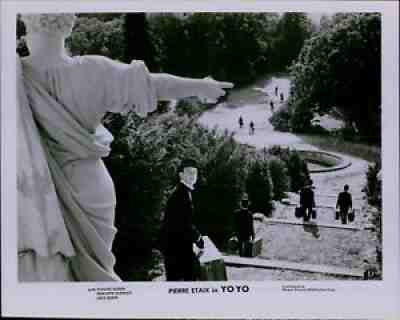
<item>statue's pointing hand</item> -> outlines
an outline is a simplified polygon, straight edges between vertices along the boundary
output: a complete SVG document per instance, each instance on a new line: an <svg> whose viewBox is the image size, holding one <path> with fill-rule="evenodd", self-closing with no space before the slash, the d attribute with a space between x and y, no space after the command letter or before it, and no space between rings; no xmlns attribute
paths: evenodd
<svg viewBox="0 0 400 320"><path fill-rule="evenodd" d="M200 92L200 96L201 96L210 100L216 101L218 98L225 95L225 90L222 89L230 89L234 87L234 84L230 82L225 82L214 80L214 79L210 77L205 77L207 78L202 79L202 84Z"/></svg>

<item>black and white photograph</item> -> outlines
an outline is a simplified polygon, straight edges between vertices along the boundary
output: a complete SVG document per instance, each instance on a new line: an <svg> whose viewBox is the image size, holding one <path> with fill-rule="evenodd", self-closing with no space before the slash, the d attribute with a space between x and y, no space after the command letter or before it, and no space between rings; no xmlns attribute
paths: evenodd
<svg viewBox="0 0 400 320"><path fill-rule="evenodd" d="M15 201L15 236L7 252L15 257L16 286L31 288L45 284L65 287L77 283L87 286L87 296L99 303L126 302L140 290L135 284L161 288L170 297L226 295L250 295L254 285L272 284L282 297L308 294L333 295L342 284L348 296L352 282L360 292L363 285L383 286L398 283L398 276L391 273L398 265L398 225L393 235L393 224L398 222L398 183L398 143L386 142L398 129L398 111L384 84L392 88L393 84L384 79L384 10L321 7L320 11L295 8L248 10L189 10L129 10L116 6L111 11L69 6L66 10L14 10L15 72ZM384 241L386 231L393 244L385 251ZM7 116L7 108L2 107L1 121ZM273 292L262 291L264 299ZM2 154L2 175L6 171Z"/></svg>
<svg viewBox="0 0 400 320"><path fill-rule="evenodd" d="M381 230L381 17L379 13L336 13L332 15L297 12L269 13L139 13L21 14L16 20L20 75L19 100L21 111L18 133L18 273L20 281L115 281L280 280L355 280L382 279Z"/></svg>

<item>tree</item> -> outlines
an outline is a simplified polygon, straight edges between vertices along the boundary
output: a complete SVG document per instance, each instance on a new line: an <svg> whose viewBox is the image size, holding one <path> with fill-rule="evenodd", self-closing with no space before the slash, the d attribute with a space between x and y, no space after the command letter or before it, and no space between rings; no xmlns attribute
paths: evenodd
<svg viewBox="0 0 400 320"><path fill-rule="evenodd" d="M168 16L164 15L152 17L149 23L152 36L152 42L156 44L161 69L166 72L191 77L203 77L207 75L233 82L237 85L249 83L259 76L266 73L271 67L271 57L274 46L273 39L278 21L278 15L273 13L195 13L184 19L174 16Z"/></svg>
<svg viewBox="0 0 400 320"><path fill-rule="evenodd" d="M152 47L150 36L148 30L148 25L146 17L146 13L142 12L137 13L128 13L124 15L123 31L124 35L124 43L126 44L124 48L124 62L129 63L134 59L141 60L145 62L147 67L151 70L154 69L154 51Z"/></svg>
<svg viewBox="0 0 400 320"><path fill-rule="evenodd" d="M95 18L103 22L108 22L117 19L119 19L125 15L122 13L112 13L106 12L108 13L83 13L77 14L78 19L79 18L82 17L91 18Z"/></svg>
<svg viewBox="0 0 400 320"><path fill-rule="evenodd" d="M123 60L124 47L125 43L123 39L122 25L123 21L121 17L106 21L99 20L98 18L87 15L88 16L79 16L77 20L73 31L71 35L67 40L67 45L73 56L74 55L83 55L90 54L103 55L121 61Z"/></svg>
<svg viewBox="0 0 400 320"><path fill-rule="evenodd" d="M354 128L365 141L376 143L380 143L381 95L381 19L379 14L368 13L334 16L333 20L338 22L329 28L314 35L304 46L297 61L291 68L292 86L292 94L288 103L291 107L294 121L294 129L299 130L309 127L313 112L324 114L334 112L339 113L348 126Z"/></svg>
<svg viewBox="0 0 400 320"><path fill-rule="evenodd" d="M278 55L275 60L278 68L282 70L291 65L293 60L297 58L304 44L305 40L309 38L312 32L313 28L312 22L308 17L306 13L287 12L282 15L277 27L277 37L278 37L276 45L275 52Z"/></svg>

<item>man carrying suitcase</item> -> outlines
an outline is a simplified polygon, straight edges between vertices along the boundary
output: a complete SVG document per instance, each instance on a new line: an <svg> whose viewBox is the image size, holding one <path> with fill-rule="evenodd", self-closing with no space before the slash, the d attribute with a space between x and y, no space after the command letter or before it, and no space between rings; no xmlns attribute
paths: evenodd
<svg viewBox="0 0 400 320"><path fill-rule="evenodd" d="M239 251L239 256L250 256L249 252L247 252L250 248L250 240L254 240L255 232L254 233L253 215L249 208L249 204L248 195L245 193L242 198L241 203L241 208L235 212L235 231L238 239Z"/></svg>
<svg viewBox="0 0 400 320"><path fill-rule="evenodd" d="M304 214L303 219L305 222L310 220L311 217L316 219L315 212L315 202L313 188L312 184L313 184L312 180L310 179L305 185L301 191L300 194L300 207L302 208L303 214ZM313 213L314 210L314 215Z"/></svg>
<svg viewBox="0 0 400 320"><path fill-rule="evenodd" d="M347 219L349 210L352 209L352 197L350 193L348 192L349 188L350 187L346 184L344 187L344 191L339 193L337 201L336 208L340 210L340 216L342 224L347 224Z"/></svg>

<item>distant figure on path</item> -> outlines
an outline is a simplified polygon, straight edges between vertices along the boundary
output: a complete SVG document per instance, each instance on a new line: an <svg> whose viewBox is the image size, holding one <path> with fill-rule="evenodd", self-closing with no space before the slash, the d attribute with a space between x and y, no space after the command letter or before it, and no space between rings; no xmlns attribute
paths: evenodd
<svg viewBox="0 0 400 320"><path fill-rule="evenodd" d="M167 281L194 281L199 279L200 271L200 263L196 255L193 250L193 243L202 250L204 247L204 242L199 232L193 224L193 205L191 193L197 180L197 171L195 159L184 159L178 169L179 182L174 191L168 200L165 212L165 216L162 223L161 232L162 252L163 252L166 271L166 277Z"/></svg>
<svg viewBox="0 0 400 320"><path fill-rule="evenodd" d="M278 96L278 88L279 90L278 86L275 86L275 96Z"/></svg>
<svg viewBox="0 0 400 320"><path fill-rule="evenodd" d="M304 214L304 218L303 216L304 221L309 221L311 216L312 216L312 212L315 207L315 202L313 189L312 185L313 183L311 179L305 184L305 185L301 191L300 194L300 206L302 207Z"/></svg>
<svg viewBox="0 0 400 320"><path fill-rule="evenodd" d="M240 116L238 121L239 123L240 130L241 128L242 130L244 123L242 116Z"/></svg>
<svg viewBox="0 0 400 320"><path fill-rule="evenodd" d="M344 187L344 191L339 193L336 206L337 209L340 209L340 215L342 224L347 224L347 219L349 210L352 209L352 198L351 194L347 191L349 190L349 186L346 184Z"/></svg>
<svg viewBox="0 0 400 320"><path fill-rule="evenodd" d="M280 96L280 101L283 102L284 100L284 95L281 91Z"/></svg>
<svg viewBox="0 0 400 320"><path fill-rule="evenodd" d="M271 112L274 112L274 103L271 99L270 104Z"/></svg>
<svg viewBox="0 0 400 320"><path fill-rule="evenodd" d="M249 131L250 129L249 133L250 135L254 135L255 131L254 123L252 120L249 125L250 128Z"/></svg>
<svg viewBox="0 0 400 320"><path fill-rule="evenodd" d="M246 249L248 246L249 241L254 239L255 233L254 231L253 216L252 212L249 209L249 203L248 196L245 192L241 200L241 205L240 209L235 212L234 223L235 221L235 229L236 235L238 239L239 253L240 256L246 256Z"/></svg>

